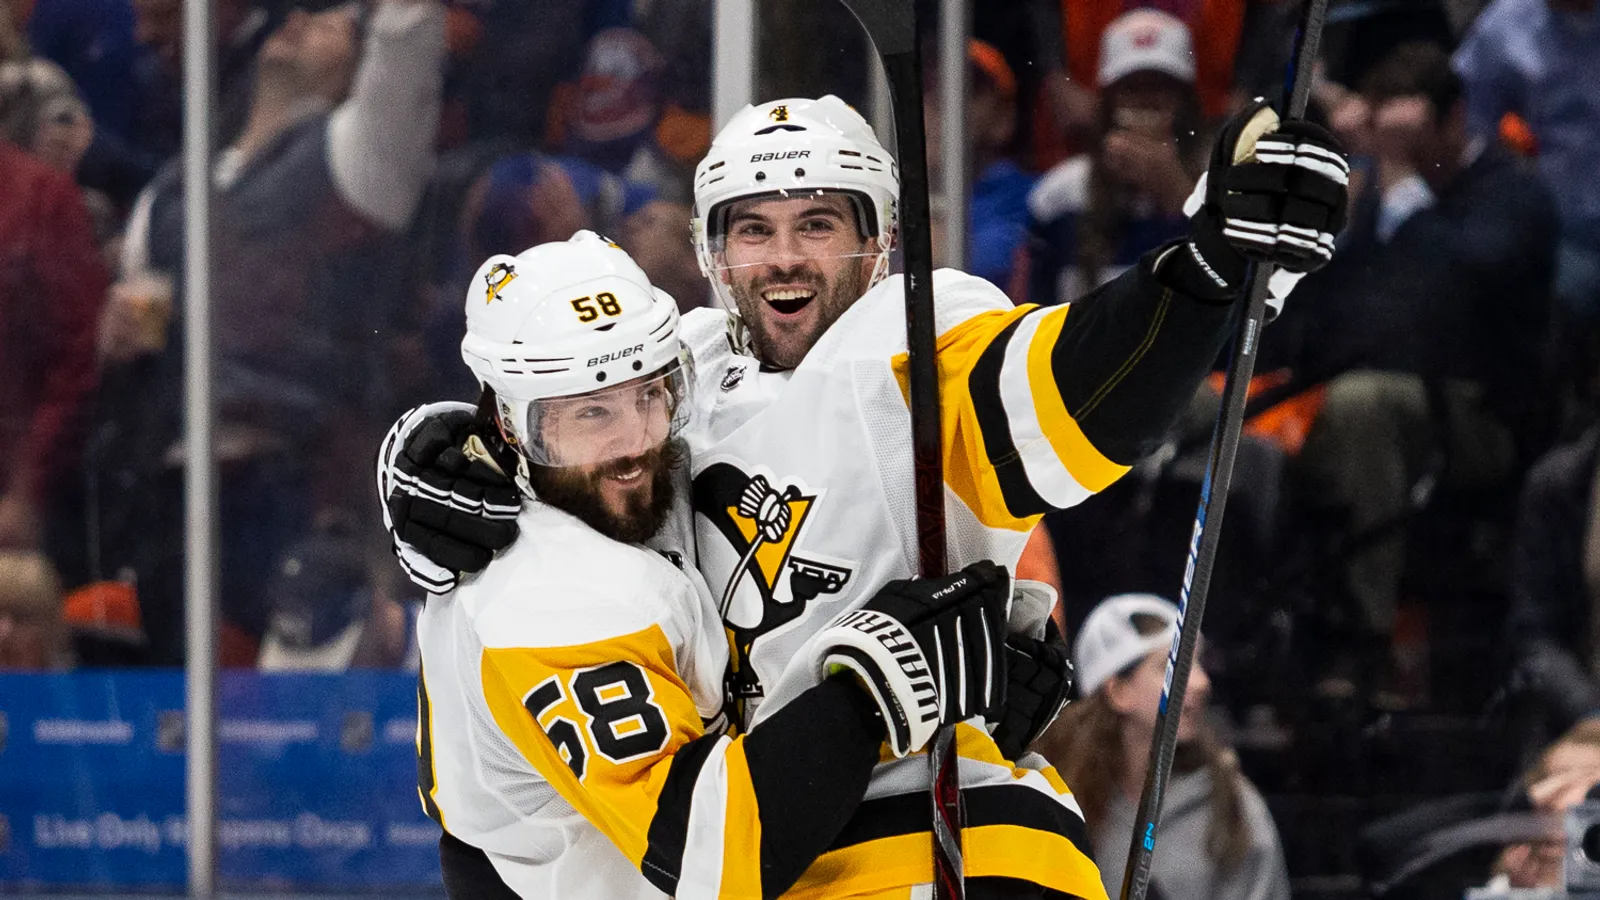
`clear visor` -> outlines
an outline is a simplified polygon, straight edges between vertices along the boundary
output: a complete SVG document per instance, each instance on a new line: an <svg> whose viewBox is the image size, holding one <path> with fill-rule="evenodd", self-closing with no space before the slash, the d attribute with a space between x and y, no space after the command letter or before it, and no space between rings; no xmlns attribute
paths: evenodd
<svg viewBox="0 0 1600 900"><path fill-rule="evenodd" d="M557 468L599 465L648 453L679 434L687 424L691 408L688 398L690 379L689 366L681 360L653 374L580 395L541 399L528 404L523 454L535 465Z"/></svg>
<svg viewBox="0 0 1600 900"><path fill-rule="evenodd" d="M725 308L737 309L737 297L765 300L781 312L801 308L825 288L828 273L837 271L842 263L869 260L874 264L863 290L887 273L888 257L877 238L864 238L871 211L854 192L816 190L803 192L787 191L732 201L714 211L708 224L707 247L711 281Z"/></svg>

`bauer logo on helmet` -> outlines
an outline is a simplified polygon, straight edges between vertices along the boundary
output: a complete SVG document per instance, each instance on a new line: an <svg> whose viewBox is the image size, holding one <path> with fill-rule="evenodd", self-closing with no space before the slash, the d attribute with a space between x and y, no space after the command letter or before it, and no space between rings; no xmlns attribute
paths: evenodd
<svg viewBox="0 0 1600 900"><path fill-rule="evenodd" d="M753 154L750 159L751 163L807 158L811 155L809 150L791 150L789 151L782 151L759 153Z"/></svg>
<svg viewBox="0 0 1600 900"><path fill-rule="evenodd" d="M587 368L623 359L643 351L643 343L633 346L588 359Z"/></svg>

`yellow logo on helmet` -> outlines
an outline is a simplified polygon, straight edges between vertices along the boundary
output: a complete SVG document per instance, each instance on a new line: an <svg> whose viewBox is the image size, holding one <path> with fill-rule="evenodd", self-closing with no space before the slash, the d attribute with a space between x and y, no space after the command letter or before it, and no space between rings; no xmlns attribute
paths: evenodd
<svg viewBox="0 0 1600 900"><path fill-rule="evenodd" d="M769 111L769 117L776 122L786 122L789 118L789 114L786 105L778 105Z"/></svg>
<svg viewBox="0 0 1600 900"><path fill-rule="evenodd" d="M499 293L513 280L517 277L513 266L506 263L496 263L485 275L487 289L486 294L486 304L491 303L497 299Z"/></svg>

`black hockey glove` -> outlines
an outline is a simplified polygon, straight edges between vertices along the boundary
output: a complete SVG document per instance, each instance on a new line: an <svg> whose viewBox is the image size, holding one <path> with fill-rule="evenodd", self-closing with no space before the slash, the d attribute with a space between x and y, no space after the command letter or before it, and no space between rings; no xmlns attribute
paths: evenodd
<svg viewBox="0 0 1600 900"><path fill-rule="evenodd" d="M1050 726L1067 702L1075 680L1075 671L1070 660L1070 649L1052 620L1047 620L1045 638L1040 640L1024 635L1013 634L1006 641L1008 678L1006 705L991 736L1007 760L1015 760Z"/></svg>
<svg viewBox="0 0 1600 900"><path fill-rule="evenodd" d="M1006 700L1006 680L1004 644L1011 598L1011 579L1006 569L984 560L948 577L891 581L862 607L838 615L816 639L817 664L823 675L849 669L860 678L877 703L888 727L888 742L897 758L924 748L941 725L950 725L974 716L995 717Z"/></svg>
<svg viewBox="0 0 1600 900"><path fill-rule="evenodd" d="M513 481L488 462L468 458L461 448L471 433L474 412L463 404L435 404L410 411L391 428L379 452L379 490L394 550L410 579L433 594L453 590L460 575L480 571L488 565L494 554L516 540L521 497Z"/></svg>
<svg viewBox="0 0 1600 900"><path fill-rule="evenodd" d="M1208 170L1184 209L1191 215L1191 238L1163 257L1163 279L1189 294L1218 301L1236 296L1250 260L1269 263L1292 274L1273 286L1278 306L1297 275L1315 271L1331 260L1335 238L1345 225L1348 205L1348 165L1341 144L1324 128L1304 120L1281 121L1266 101L1260 99L1225 123L1213 150Z"/></svg>

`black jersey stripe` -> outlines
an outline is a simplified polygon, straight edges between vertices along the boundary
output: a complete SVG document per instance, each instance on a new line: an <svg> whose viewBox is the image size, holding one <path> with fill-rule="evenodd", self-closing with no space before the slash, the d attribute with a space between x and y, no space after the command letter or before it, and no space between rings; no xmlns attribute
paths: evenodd
<svg viewBox="0 0 1600 900"><path fill-rule="evenodd" d="M1000 377L1009 343L1020 323L1029 317L1050 309L1042 307L1013 321L997 334L981 353L968 378L968 387L974 412L984 444L987 457L994 470L1007 511L1012 517L1020 519L1048 512L1051 508L1029 482L1022 459L1011 437L1007 412L1001 400ZM1032 409L1018 413L1032 415Z"/></svg>
<svg viewBox="0 0 1600 900"><path fill-rule="evenodd" d="M673 755L671 766L657 800L656 810L647 833L647 848L640 864L641 871L652 884L667 894L675 893L683 859L695 786L706 760L723 736L719 734L706 734L680 747Z"/></svg>
<svg viewBox="0 0 1600 900"><path fill-rule="evenodd" d="M966 827L1008 825L1061 835L1092 859L1090 840L1084 820L1067 808L1033 788L1019 785L989 785L962 789L966 810ZM896 795L865 801L829 847L830 852L872 841L930 831L927 795L914 793Z"/></svg>

